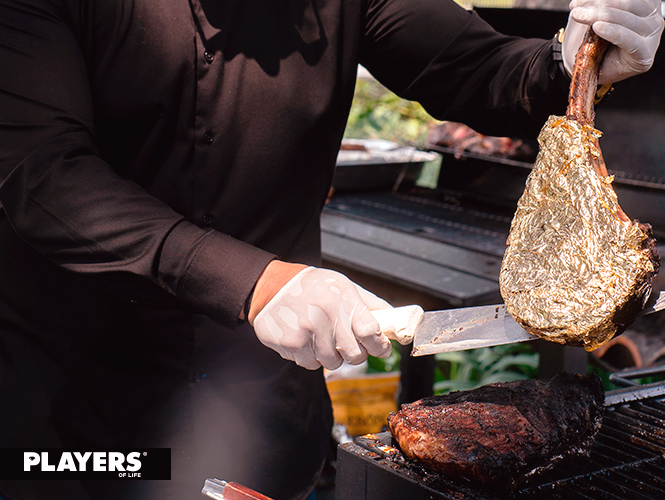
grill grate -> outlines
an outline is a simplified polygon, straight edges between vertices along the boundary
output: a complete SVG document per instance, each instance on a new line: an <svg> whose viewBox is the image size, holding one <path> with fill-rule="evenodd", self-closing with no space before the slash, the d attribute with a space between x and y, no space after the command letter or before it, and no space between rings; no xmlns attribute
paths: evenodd
<svg viewBox="0 0 665 500"><path fill-rule="evenodd" d="M665 404L657 401L627 403L607 408L601 430L588 457L578 457L568 462L560 464L538 478L538 484L528 486L512 496L517 499L530 499L547 494L545 498L596 499L665 499Z"/></svg>
<svg viewBox="0 0 665 500"><path fill-rule="evenodd" d="M439 200L431 200L400 193L373 192L360 195L337 195L326 205L325 210L332 213L341 214L420 236L501 257L505 250L505 243L509 230L514 209L502 214L496 210L488 211L461 206L462 202L451 194L449 199Z"/></svg>
<svg viewBox="0 0 665 500"><path fill-rule="evenodd" d="M425 492L421 498L412 489L408 489L409 498L496 500L545 500L556 499L660 500L665 498L665 399L662 395L665 390L665 381L648 385L660 387L660 397L614 403L612 391L607 394L603 423L589 455L569 458L560 462L550 469L531 478L518 491L501 493L477 488L466 482L433 475L422 467L405 460L397 448L392 445L392 438L389 432L357 438L355 442L340 447L346 452L357 448L370 464L369 470L378 466L389 471L388 475L384 474L379 482L385 491L399 492L404 481L413 489L418 484L418 492ZM383 498L374 495L373 489L368 487L364 499ZM407 498L401 493L389 498ZM391 476L399 476L400 480L394 483ZM341 452L339 459L342 466L343 457ZM366 470L365 477L372 477ZM626 392L621 388L622 398ZM660 367L660 372L665 371L665 367ZM630 381L623 385L633 385ZM639 393L640 385L635 388Z"/></svg>

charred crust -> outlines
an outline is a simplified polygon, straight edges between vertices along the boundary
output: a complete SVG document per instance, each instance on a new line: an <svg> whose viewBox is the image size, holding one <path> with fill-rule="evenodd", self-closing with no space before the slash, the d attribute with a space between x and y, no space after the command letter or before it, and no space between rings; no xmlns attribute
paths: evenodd
<svg viewBox="0 0 665 500"><path fill-rule="evenodd" d="M642 250L648 250L650 255L650 260L654 266L654 270L653 277L658 273L660 266L660 257L657 248L657 244L656 240L653 236L653 232L651 224L646 223L642 223L637 220L634 220L634 224L635 222L646 237L642 243Z"/></svg>
<svg viewBox="0 0 665 500"><path fill-rule="evenodd" d="M601 425L604 408L604 390L601 379L595 374L587 376L561 372L550 380L524 380L486 385L477 389L430 397L402 406L399 412L389 415L390 429L401 451L415 463L423 464L436 473L470 480L485 485L497 485L512 488L522 484L528 476L548 469L562 459L573 454L588 452ZM469 418L469 407L464 411L457 410L469 403L475 403L473 418ZM515 433L503 435L510 429Z"/></svg>
<svg viewBox="0 0 665 500"><path fill-rule="evenodd" d="M660 258L657 248L651 225L634 220L645 236L641 247L642 251L648 252L649 259L653 267L653 271L646 272L643 277L637 284L634 292L622 307L617 310L611 321L617 326L617 331L616 335L623 333L633 322L643 308L652 290L652 281L658 273L660 266Z"/></svg>

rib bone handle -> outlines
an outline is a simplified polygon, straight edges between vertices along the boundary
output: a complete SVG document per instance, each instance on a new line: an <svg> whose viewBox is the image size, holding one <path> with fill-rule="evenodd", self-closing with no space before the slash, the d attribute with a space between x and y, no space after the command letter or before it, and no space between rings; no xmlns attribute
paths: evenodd
<svg viewBox="0 0 665 500"><path fill-rule="evenodd" d="M593 126L595 121L594 102L598 80L598 75L601 62L609 43L597 35L592 28L589 28L576 55L569 97L569 103L567 111L567 117L582 123Z"/></svg>

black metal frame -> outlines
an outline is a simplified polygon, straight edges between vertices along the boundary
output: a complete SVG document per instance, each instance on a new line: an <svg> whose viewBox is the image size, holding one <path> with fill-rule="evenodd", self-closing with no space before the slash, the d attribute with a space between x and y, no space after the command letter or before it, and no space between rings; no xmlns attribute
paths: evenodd
<svg viewBox="0 0 665 500"><path fill-rule="evenodd" d="M634 381L634 379L661 375L665 375L665 365L659 365L644 368L625 370L610 374L609 380L616 385L622 388L610 391L606 395L605 404L607 406L639 400L661 396L665 396L665 381L661 381L643 384Z"/></svg>

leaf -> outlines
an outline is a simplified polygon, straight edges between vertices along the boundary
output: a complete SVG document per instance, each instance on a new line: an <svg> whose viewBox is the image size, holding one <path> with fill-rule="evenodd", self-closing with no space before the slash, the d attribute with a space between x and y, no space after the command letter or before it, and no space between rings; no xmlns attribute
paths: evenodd
<svg viewBox="0 0 665 500"><path fill-rule="evenodd" d="M533 346L522 344L508 344L500 346L448 353L440 353L435 355L438 369L440 374L449 373L449 380L445 380L445 376L440 376L434 385L436 393L440 393L450 390L466 390L490 383L501 381L503 382L536 377L539 364L539 354L533 351Z"/></svg>
<svg viewBox="0 0 665 500"><path fill-rule="evenodd" d="M532 354L521 354L509 356L506 356L500 359L490 367L488 368L488 372L492 373L502 371L512 366L518 368L523 367L534 368L538 368L539 364L539 357L537 353Z"/></svg>
<svg viewBox="0 0 665 500"><path fill-rule="evenodd" d="M471 382L477 379L473 377L475 368L472 364L465 364L461 366L458 372L457 380L463 381L467 381Z"/></svg>
<svg viewBox="0 0 665 500"><path fill-rule="evenodd" d="M476 388L477 384L473 382L466 382L455 380L449 380L435 383L433 388L435 394L439 394L446 393L452 391L457 391L470 390Z"/></svg>
<svg viewBox="0 0 665 500"><path fill-rule="evenodd" d="M372 356L368 356L367 360L368 362L368 366L367 373L384 373L399 370L401 357L400 353L399 344L395 341L391 341L393 348L389 357L385 358L380 358Z"/></svg>
<svg viewBox="0 0 665 500"><path fill-rule="evenodd" d="M449 352L445 353L439 353L434 355L437 361L446 361L452 363L463 363L467 361L467 356L462 352Z"/></svg>

